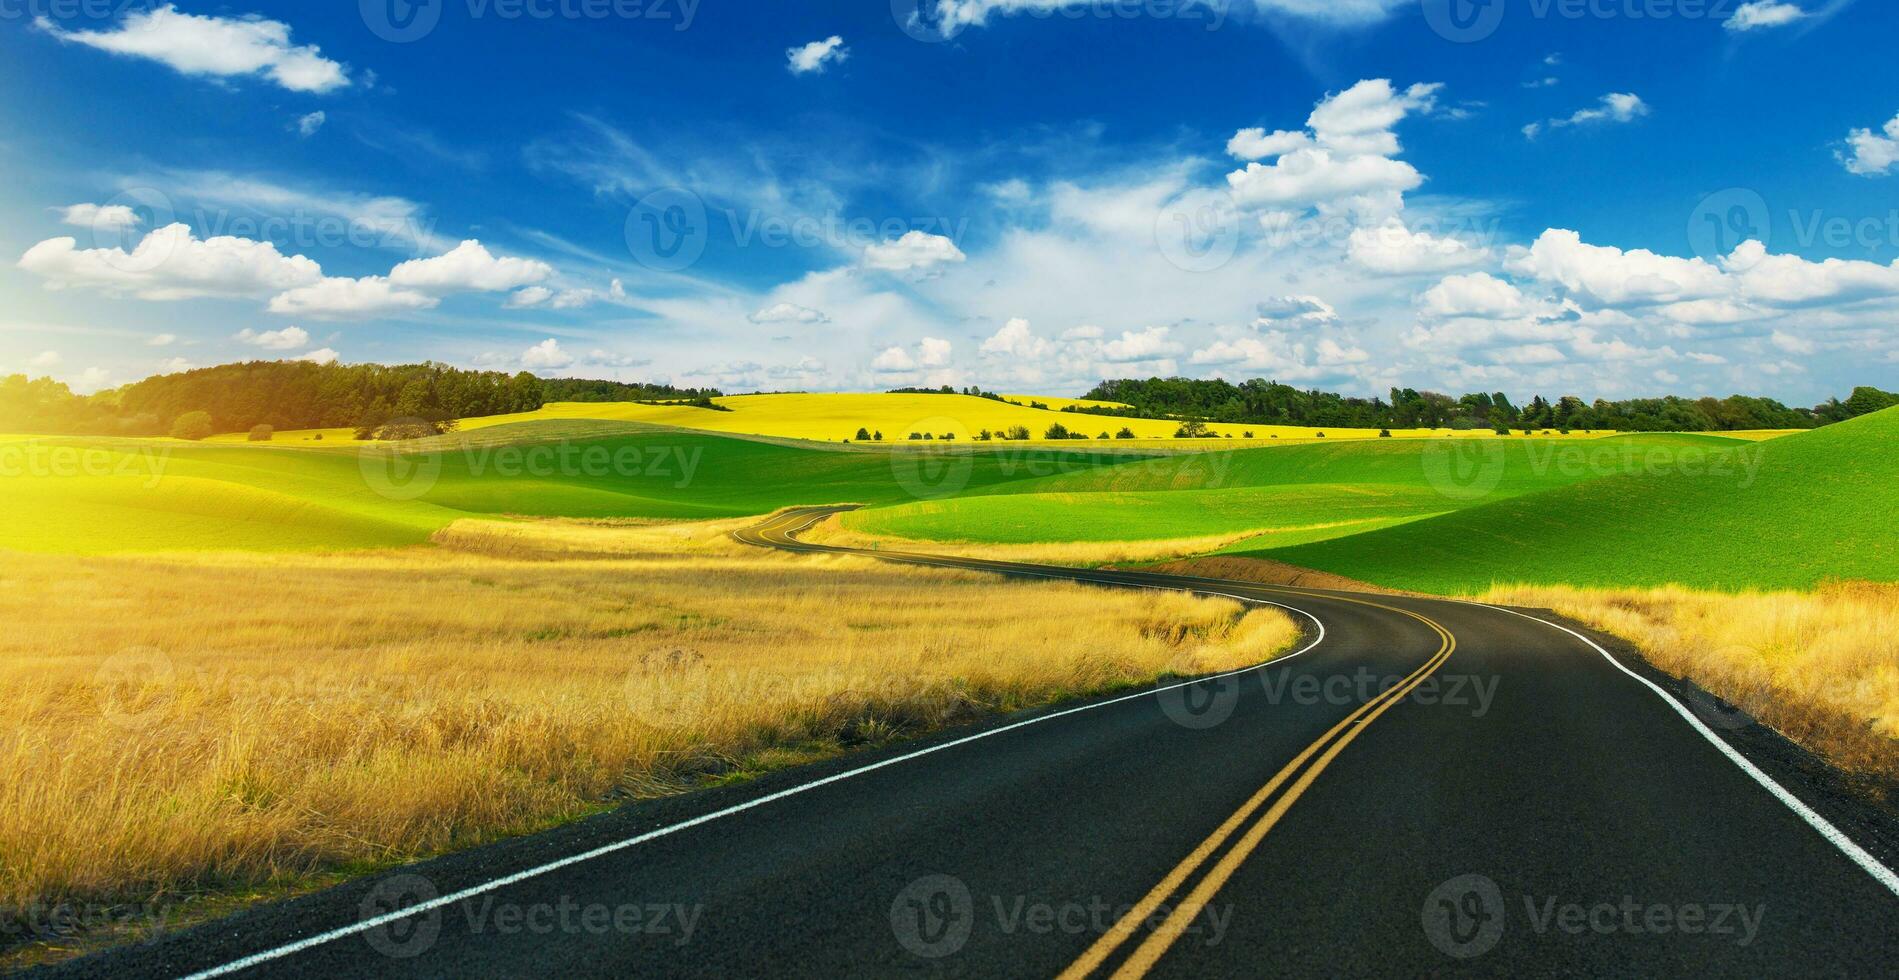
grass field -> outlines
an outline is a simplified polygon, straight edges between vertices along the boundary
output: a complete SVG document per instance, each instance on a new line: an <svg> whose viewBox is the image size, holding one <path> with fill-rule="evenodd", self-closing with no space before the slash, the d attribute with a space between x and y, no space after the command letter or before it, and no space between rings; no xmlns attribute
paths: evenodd
<svg viewBox="0 0 1899 980"><path fill-rule="evenodd" d="M1890 409L1816 430L1755 445L1731 467L1684 470L1679 459L1643 459L1623 473L1544 492L1503 500L1371 533L1258 552L1263 557L1396 587L1435 592L1481 592L1494 584L1525 583L1589 586L1652 586L1672 583L1711 589L1806 588L1828 579L1899 580L1899 537L1893 531L1899 500L1899 410Z"/></svg>
<svg viewBox="0 0 1899 980"><path fill-rule="evenodd" d="M0 528L0 548L61 553L227 549L273 551L378 547L418 543L457 518L480 515L703 519L765 513L789 505L840 502L889 503L1103 465L1123 458L1086 450L1015 448L952 454L817 447L590 421L533 423L483 429L399 447L198 444L170 440L0 439L0 493L12 507Z"/></svg>
<svg viewBox="0 0 1899 980"><path fill-rule="evenodd" d="M634 422L726 433L761 435L826 442L854 439L859 427L884 433L886 444L906 441L909 433L953 434L956 441L969 442L984 428L1000 434L1017 425L1026 427L1038 443L1054 422L1092 438L1128 427L1141 440L1163 440L1173 445L1178 422L1059 412L1061 406L1105 404L1035 396L1008 396L1012 402L962 395L930 394L826 393L728 396L713 400L729 412L678 405L646 405L630 403L552 403L535 412L463 420L462 429L469 431L521 422L585 419ZM1217 423L1210 427L1218 436L1241 440L1249 430L1258 441L1317 439L1320 435L1333 440L1376 438L1379 430L1231 424ZM302 443L319 434L329 443L352 441L354 432L345 428L278 433L275 441ZM1394 439L1451 435L1450 430L1393 430ZM1460 437L1495 438L1487 429L1456 433ZM244 441L244 432L215 437L220 441ZM1052 406L1047 410L1026 407L1030 399ZM1210 444L1210 440L1187 440L1191 443ZM1590 438L1582 433L1574 433L1571 438Z"/></svg>
<svg viewBox="0 0 1899 980"><path fill-rule="evenodd" d="M1297 630L1281 612L1174 594L1111 591L746 549L724 536L741 522L635 527L466 520L440 533L441 547L328 556L231 554L170 558L11 556L0 573L0 719L0 918L51 903L174 902L256 888L294 888L320 874L381 866L546 826L615 803L775 768L1067 696L1265 661L1289 646Z"/></svg>

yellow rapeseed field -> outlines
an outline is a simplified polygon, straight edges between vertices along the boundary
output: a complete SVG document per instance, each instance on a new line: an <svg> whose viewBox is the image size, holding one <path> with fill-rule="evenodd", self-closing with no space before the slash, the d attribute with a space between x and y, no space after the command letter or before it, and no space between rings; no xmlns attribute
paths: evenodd
<svg viewBox="0 0 1899 980"><path fill-rule="evenodd" d="M653 526L463 521L440 532L440 547L330 555L88 558L9 554L0 566L0 733L0 917L56 902L165 902L256 887L294 888L328 872L397 862L547 826L621 799L658 795L1077 694L1266 661L1290 646L1297 629L1281 612L1171 594L1106 590L892 566L866 559L794 556L742 547L724 536L740 523Z"/></svg>
<svg viewBox="0 0 1899 980"><path fill-rule="evenodd" d="M1090 438L1063 444L1079 448L1102 445L1097 436L1131 429L1136 440L1110 440L1117 446L1139 446L1148 440L1162 440L1174 447L1211 444L1212 440L1174 440L1178 422L1060 412L1068 404L1104 404L1037 396L1008 396L1010 403L976 396L936 394L825 393L728 396L714 401L732 411L717 411L681 405L646 405L631 403L552 403L535 412L463 420L464 431L524 421L581 419L638 422L720 432L834 442L854 438L859 428L883 433L887 444L905 442L910 433L951 434L966 443L984 429L1000 434L1017 425L1027 428L1032 441L1042 442L1049 425L1059 423ZM1248 431L1258 444L1318 439L1378 438L1380 430L1215 423L1210 426L1222 447L1242 443ZM1392 429L1393 438L1446 437L1496 438L1489 430ZM275 442L309 441L318 431L276 433ZM320 430L325 442L351 441L353 433L348 429ZM247 436L240 432L216 438L240 442ZM1026 407L1031 400L1051 406L1048 410ZM1574 438L1589 438L1610 433L1575 434Z"/></svg>

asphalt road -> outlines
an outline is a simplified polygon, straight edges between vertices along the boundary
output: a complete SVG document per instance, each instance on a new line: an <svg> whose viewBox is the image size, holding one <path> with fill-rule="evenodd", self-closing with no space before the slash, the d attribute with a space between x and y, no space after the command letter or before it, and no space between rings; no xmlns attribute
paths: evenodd
<svg viewBox="0 0 1899 980"><path fill-rule="evenodd" d="M1882 817L1811 781L1811 762L1743 717L1662 690L1670 685L1581 633L1519 613L1464 603L878 552L880 558L1132 587L1183 589L1284 606L1308 628L1302 651L1260 668L1067 705L684 797L637 804L556 831L448 857L61 966L57 975L130 977L233 973L249 976L1308 976L1437 974L1690 976L1893 975L1899 942L1899 892ZM829 509L790 512L741 537L760 546L835 552L793 538Z"/></svg>

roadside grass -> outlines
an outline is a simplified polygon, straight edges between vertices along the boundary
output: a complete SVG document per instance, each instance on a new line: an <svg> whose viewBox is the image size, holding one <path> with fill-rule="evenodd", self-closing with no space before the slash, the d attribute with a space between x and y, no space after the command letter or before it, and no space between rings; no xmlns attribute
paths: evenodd
<svg viewBox="0 0 1899 980"><path fill-rule="evenodd" d="M462 521L439 532L440 547L339 554L67 557L9 553L0 564L0 732L0 917L18 921L59 902L228 908L229 896L282 891L550 826L625 799L663 795L1064 698L1267 661L1291 646L1297 627L1279 611L1180 595L1008 581L972 573L901 568L867 559L786 555L738 545L724 535L751 520L688 524Z"/></svg>
<svg viewBox="0 0 1899 980"><path fill-rule="evenodd" d="M1478 597L1484 602L1548 609L1630 641L1660 670L1688 679L1849 772L1876 777L1888 790L1899 787L1899 583L1829 582L1810 592L1771 591L1727 594L1672 587L1648 589L1581 589L1563 586L1498 586ZM1698 715L1718 729L1735 719L1714 705L1696 705Z"/></svg>
<svg viewBox="0 0 1899 980"><path fill-rule="evenodd" d="M1899 502L1899 409L1888 409L1816 430L1743 447L1730 466L1714 469L1715 455L1704 455L1694 470L1684 467L1687 455L1639 456L1626 473L1490 503L1365 534L1257 552L1262 557L1398 588L1444 594L1480 592L1499 582L1609 587L1678 585L1733 592L1751 589L1805 589L1830 579L1899 580L1899 536L1893 533Z"/></svg>

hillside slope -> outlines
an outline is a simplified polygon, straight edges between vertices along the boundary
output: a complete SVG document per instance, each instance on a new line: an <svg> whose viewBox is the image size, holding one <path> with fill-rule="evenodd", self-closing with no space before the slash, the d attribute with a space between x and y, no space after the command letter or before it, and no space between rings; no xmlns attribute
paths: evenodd
<svg viewBox="0 0 1899 980"><path fill-rule="evenodd" d="M1826 578L1899 579L1899 451L1899 409L1890 409L1821 429L1748 446L1732 469L1689 473L1663 459L1637 465L1634 472L1513 498L1362 535L1248 553L1395 587L1444 592L1469 592L1508 582L1644 586L1674 583L1707 588L1806 587Z"/></svg>

